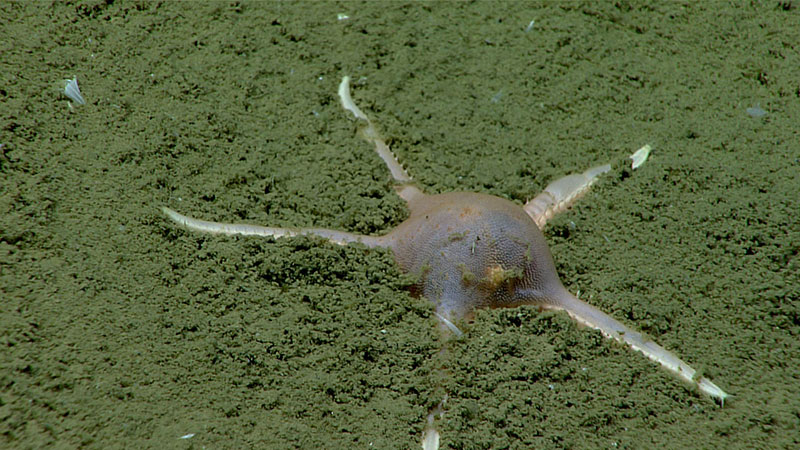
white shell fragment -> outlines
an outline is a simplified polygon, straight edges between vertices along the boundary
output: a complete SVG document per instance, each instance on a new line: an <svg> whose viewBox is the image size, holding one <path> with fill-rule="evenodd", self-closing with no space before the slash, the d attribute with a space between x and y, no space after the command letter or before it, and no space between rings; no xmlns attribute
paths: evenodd
<svg viewBox="0 0 800 450"><path fill-rule="evenodd" d="M77 81L77 77L71 79L65 80L64 94L74 101L77 104L85 106L86 102L81 93Z"/></svg>
<svg viewBox="0 0 800 450"><path fill-rule="evenodd" d="M766 115L767 115L767 111L766 111L762 108L761 108L759 103L754 104L756 105L746 108L746 113L750 116L754 118L760 118Z"/></svg>
<svg viewBox="0 0 800 450"><path fill-rule="evenodd" d="M632 161L631 168L636 169L644 163L648 158L651 150L651 146L649 144L642 147L631 155L630 158Z"/></svg>
<svg viewBox="0 0 800 450"><path fill-rule="evenodd" d="M524 31L526 33L530 32L534 27L535 23L535 20L531 20L529 24L527 26Z"/></svg>

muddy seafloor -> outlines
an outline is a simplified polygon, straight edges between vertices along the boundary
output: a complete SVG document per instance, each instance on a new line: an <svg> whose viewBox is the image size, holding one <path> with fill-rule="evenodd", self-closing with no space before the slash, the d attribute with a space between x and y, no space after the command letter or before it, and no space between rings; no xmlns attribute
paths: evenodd
<svg viewBox="0 0 800 450"><path fill-rule="evenodd" d="M0 448L417 448L428 409L448 395L447 412L438 423L444 448L797 448L800 444L800 283L798 279L800 156L800 12L791 1L748 4L581 5L334 3L5 3L0 6L0 358ZM570 290L679 354L732 395L722 408L640 356L573 324L567 316L524 308L480 312L465 336L441 356L436 321L427 300L412 298L389 252L338 246L307 238L280 240L207 236L178 229L160 214L162 204L210 220L334 228L379 235L403 220L408 211L392 189L387 171L339 105L335 90L343 74L354 77L353 97L375 121L409 171L428 192L479 191L524 203L556 177L612 161L615 169L545 231L563 281ZM88 104L72 105L59 91L64 79L76 76ZM648 162L635 172L625 168L625 157L647 142L655 148Z"/></svg>

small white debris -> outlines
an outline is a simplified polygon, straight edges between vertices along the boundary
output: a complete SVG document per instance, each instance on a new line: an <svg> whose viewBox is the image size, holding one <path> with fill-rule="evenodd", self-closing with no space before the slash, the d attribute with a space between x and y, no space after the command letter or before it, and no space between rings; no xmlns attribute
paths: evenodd
<svg viewBox="0 0 800 450"><path fill-rule="evenodd" d="M195 434L194 433L191 433L184 435L179 438L180 439L189 439L195 436Z"/></svg>
<svg viewBox="0 0 800 450"><path fill-rule="evenodd" d="M85 100L81 94L77 81L77 77L71 79L65 80L64 94L74 101L76 104L83 105L87 104Z"/></svg>
<svg viewBox="0 0 800 450"><path fill-rule="evenodd" d="M340 21L349 19L349 16L343 13L338 13L337 16L337 20L339 20Z"/></svg>
<svg viewBox="0 0 800 450"><path fill-rule="evenodd" d="M630 158L632 161L631 168L636 169L642 165L648 158L651 150L651 146L649 144L642 147L630 156Z"/></svg>
<svg viewBox="0 0 800 450"><path fill-rule="evenodd" d="M530 32L533 28L535 24L535 20L531 20L529 24L527 26L524 31L526 33Z"/></svg>
<svg viewBox="0 0 800 450"><path fill-rule="evenodd" d="M490 102L495 104L500 102L502 97L503 97L503 91L501 90L499 91L491 97Z"/></svg>
<svg viewBox="0 0 800 450"><path fill-rule="evenodd" d="M747 114L754 118L760 118L766 115L767 115L767 111L761 108L759 103L756 103L756 105L746 108L746 110Z"/></svg>

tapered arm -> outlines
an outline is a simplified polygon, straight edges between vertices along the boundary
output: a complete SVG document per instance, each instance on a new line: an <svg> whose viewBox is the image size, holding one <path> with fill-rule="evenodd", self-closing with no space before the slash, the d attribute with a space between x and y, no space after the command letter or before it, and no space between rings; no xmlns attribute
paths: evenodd
<svg viewBox="0 0 800 450"><path fill-rule="evenodd" d="M650 359L658 363L685 381L696 386L700 390L723 404L728 395L720 388L706 378L697 374L696 370L672 353L649 339L641 333L633 330L624 325L612 317L591 305L575 297L563 287L563 291L559 292L550 304L541 305L544 309L564 310L578 323L601 331L605 336L621 342L642 353Z"/></svg>

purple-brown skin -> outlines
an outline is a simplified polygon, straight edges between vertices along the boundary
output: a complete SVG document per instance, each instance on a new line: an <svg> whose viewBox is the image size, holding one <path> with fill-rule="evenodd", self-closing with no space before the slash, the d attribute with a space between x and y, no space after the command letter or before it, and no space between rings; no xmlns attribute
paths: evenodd
<svg viewBox="0 0 800 450"><path fill-rule="evenodd" d="M456 320L467 317L477 308L490 307L512 307L524 304L557 304L567 291L561 284L549 249L539 228L520 206L498 197L475 193L458 192L427 196L418 196L410 202L410 217L385 236L385 244L391 248L401 269L418 277L416 289L421 295L437 304L437 312L442 316Z"/></svg>
<svg viewBox="0 0 800 450"><path fill-rule="evenodd" d="M284 237L306 234L319 236L342 245L359 242L371 247L389 247L402 270L418 277L413 291L433 302L445 333L462 334L456 324L469 319L476 308L514 307L525 304L535 305L543 309L564 310L579 323L599 330L606 336L624 343L641 352L721 403L729 395L703 376L698 376L693 368L652 341L568 292L559 279L552 257L541 230L548 219L567 208L588 189L598 176L611 168L607 165L593 168L583 173L566 176L549 184L541 194L522 206L492 195L461 192L427 195L415 186L403 167L399 164L367 116L351 101L347 76L338 89L344 108L368 124L362 134L385 162L397 184L397 194L407 201L410 212L408 219L384 236L365 236L334 230L309 228L295 229L209 222L184 216L168 208L161 208L172 220L193 230L215 233Z"/></svg>

